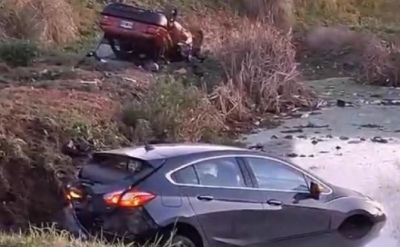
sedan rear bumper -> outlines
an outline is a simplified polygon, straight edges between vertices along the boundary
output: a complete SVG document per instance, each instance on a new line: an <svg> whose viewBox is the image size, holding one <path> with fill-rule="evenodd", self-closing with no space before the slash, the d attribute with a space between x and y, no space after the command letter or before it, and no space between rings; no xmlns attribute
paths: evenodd
<svg viewBox="0 0 400 247"><path fill-rule="evenodd" d="M136 209L135 211L125 212L116 212L115 214L111 214L95 217L88 212L82 213L79 209L77 210L71 203L69 205L63 208L63 217L62 228L71 233L74 237L82 239L87 239L90 237L96 237L96 235L104 237L105 239L114 240L120 238L129 241L141 242L152 239L159 231L159 227L154 222L144 209Z"/></svg>

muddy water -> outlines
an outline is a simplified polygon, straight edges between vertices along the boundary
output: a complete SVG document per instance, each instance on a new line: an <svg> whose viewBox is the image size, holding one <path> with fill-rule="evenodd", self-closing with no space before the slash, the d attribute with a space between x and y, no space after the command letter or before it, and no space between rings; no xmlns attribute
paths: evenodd
<svg viewBox="0 0 400 247"><path fill-rule="evenodd" d="M400 247L400 211L398 207L400 203L400 181L397 176L400 172L400 106L392 105L382 105L378 103L390 101L384 99L400 99L400 89L360 86L346 79L334 78L327 80L309 82L332 106L320 111L318 115L303 114L303 118L289 119L279 128L271 130L261 130L255 134L245 136L244 140L248 143L263 143L269 152L285 156L301 166L338 185L354 189L364 193L380 201L384 206L389 218L387 225L379 238L367 247ZM337 98L353 102L354 107L336 107ZM287 133L299 129L303 132ZM379 137L372 141L372 137ZM391 101L392 104L397 102Z"/></svg>

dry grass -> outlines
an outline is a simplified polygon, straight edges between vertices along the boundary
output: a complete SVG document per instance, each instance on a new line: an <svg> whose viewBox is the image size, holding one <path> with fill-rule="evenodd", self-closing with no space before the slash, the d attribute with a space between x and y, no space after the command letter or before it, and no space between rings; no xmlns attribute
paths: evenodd
<svg viewBox="0 0 400 247"><path fill-rule="evenodd" d="M291 109L295 107L309 106L313 97L310 91L305 86L300 83L300 76L295 59L295 52L294 48L291 44L290 36L281 34L272 26L262 22L253 23L249 21L239 29L231 33L227 38L223 46L219 55L225 66L227 75L233 82L240 91L245 93L251 103L257 106L257 111L262 113L267 112L280 113Z"/></svg>
<svg viewBox="0 0 400 247"><path fill-rule="evenodd" d="M207 98L207 94L202 90L192 85L185 86L183 82L172 77L160 78L160 79L150 86L147 93L141 99L126 106L123 115L123 122L128 126L132 128L131 139L137 142L142 142L149 139L162 139L170 141L182 141L197 142L205 138L205 132L207 135L211 131L219 132L224 129L224 118L223 114L219 113ZM138 130L143 135L138 135ZM143 123L148 124L143 127ZM144 127L148 131L143 131Z"/></svg>
<svg viewBox="0 0 400 247"><path fill-rule="evenodd" d="M65 232L56 232L53 228L45 229L40 229L32 228L28 234L10 234L0 233L0 247L106 247L108 246L119 247L169 247L174 246L167 240L166 244L152 243L140 245L133 243L128 245L118 242L111 245L103 242L95 240L89 241L82 241L72 238Z"/></svg>
<svg viewBox="0 0 400 247"><path fill-rule="evenodd" d="M0 38L20 38L38 41L43 44L64 44L75 41L79 38L79 32L73 9L69 3L64 0L4 0L1 2L0 23Z"/></svg>
<svg viewBox="0 0 400 247"><path fill-rule="evenodd" d="M351 64L350 74L356 75L358 82L383 86L400 86L400 48L399 44L396 40L390 41L386 41L376 35L366 32L352 31L345 27L319 27L309 33L304 40L304 48L309 49L314 57L319 57L320 60L330 61L338 67L344 67Z"/></svg>
<svg viewBox="0 0 400 247"><path fill-rule="evenodd" d="M391 86L400 87L400 46L395 44L389 44L386 42L375 37L371 37L371 38L367 44L362 57L361 70L358 79L360 82L384 86Z"/></svg>
<svg viewBox="0 0 400 247"><path fill-rule="evenodd" d="M352 31L347 28L343 26L336 27L332 26L333 27L318 27L310 31L305 38L305 44L309 50L310 49L315 52L337 52L342 50L348 47L355 47L360 46L364 43L360 43L360 33Z"/></svg>
<svg viewBox="0 0 400 247"><path fill-rule="evenodd" d="M231 6L235 8L238 13L247 17L254 20L268 20L268 22L276 27L286 33L289 32L294 24L294 11L293 0L232 0L230 3Z"/></svg>
<svg viewBox="0 0 400 247"><path fill-rule="evenodd" d="M210 97L215 106L230 120L241 120L247 119L255 113L262 114L269 112L280 113L298 107L312 105L315 97L309 89L300 83L300 76L295 59L295 50L291 43L291 34L284 34L277 28L270 24L269 19L263 20L254 20L225 15L221 12L217 17L203 16L190 20L205 28L205 45L222 64L225 70L226 78L215 90Z"/></svg>
<svg viewBox="0 0 400 247"><path fill-rule="evenodd" d="M386 0L382 1L366 0L334 0L336 1L328 0L295 0L294 4L296 11L296 19L298 24L311 25L318 23L335 24L341 23L360 26L377 30L386 28L388 26L396 24L399 20L397 10L400 6L400 2L396 0Z"/></svg>

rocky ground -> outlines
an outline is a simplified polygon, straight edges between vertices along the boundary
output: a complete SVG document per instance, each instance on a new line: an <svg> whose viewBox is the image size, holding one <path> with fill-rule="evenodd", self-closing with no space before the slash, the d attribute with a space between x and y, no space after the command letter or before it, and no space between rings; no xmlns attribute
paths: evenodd
<svg viewBox="0 0 400 247"><path fill-rule="evenodd" d="M299 114L298 118L288 117L279 128L268 130L263 130L243 137L246 143L263 143L269 152L286 157L326 179L336 184L360 191L380 201L384 206L389 216L388 224L381 237L369 246L372 247L395 247L400 246L400 214L397 206L400 202L400 182L397 177L400 169L400 121L399 117L400 109L400 90L396 88L385 88L359 85L346 78L334 78L330 79L307 82L326 99L327 106L318 111Z"/></svg>

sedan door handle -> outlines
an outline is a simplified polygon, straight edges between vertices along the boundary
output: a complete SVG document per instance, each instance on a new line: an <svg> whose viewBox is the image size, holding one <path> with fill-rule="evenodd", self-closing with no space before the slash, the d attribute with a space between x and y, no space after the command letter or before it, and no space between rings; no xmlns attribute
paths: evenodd
<svg viewBox="0 0 400 247"><path fill-rule="evenodd" d="M212 196L204 195L200 195L196 197L198 198L196 199L203 201L210 201L214 200L214 197Z"/></svg>
<svg viewBox="0 0 400 247"><path fill-rule="evenodd" d="M268 205L275 206L282 206L282 202L278 200L274 199L271 199L266 202Z"/></svg>

